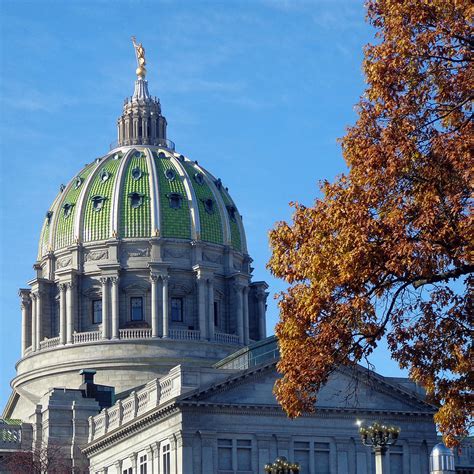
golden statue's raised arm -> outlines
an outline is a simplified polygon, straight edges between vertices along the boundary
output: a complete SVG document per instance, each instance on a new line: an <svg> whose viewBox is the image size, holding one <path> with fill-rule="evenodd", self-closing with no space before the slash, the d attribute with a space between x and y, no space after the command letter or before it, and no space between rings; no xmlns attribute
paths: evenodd
<svg viewBox="0 0 474 474"><path fill-rule="evenodd" d="M141 43L137 43L136 40L135 36L132 36L132 40L135 51L137 63L138 68L137 66L136 72L137 76L142 77L146 76L146 71L145 64L146 66L145 54L145 50Z"/></svg>

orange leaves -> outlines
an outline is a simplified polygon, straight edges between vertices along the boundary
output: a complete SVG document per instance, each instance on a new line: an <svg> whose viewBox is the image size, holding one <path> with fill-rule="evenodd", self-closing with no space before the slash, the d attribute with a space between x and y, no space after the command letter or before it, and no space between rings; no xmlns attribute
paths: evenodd
<svg viewBox="0 0 474 474"><path fill-rule="evenodd" d="M472 207L474 161L472 157L472 86L474 79L469 43L473 33L470 20L473 10L469 1L368 0L368 20L378 29L379 43L365 47L364 69L368 87L357 107L358 120L341 141L342 149L350 173L320 185L324 196L308 208L295 203L292 224L280 223L269 233L273 253L268 265L274 275L286 280L291 286L280 298L280 322L276 328L282 356L278 367L283 376L275 388L277 398L291 417L313 409L318 391L338 364L353 364L369 354L385 333L393 356L441 407L435 419L449 444L453 446L468 428L469 420L468 376L471 369L473 321L468 299L472 293L473 279L460 280L472 273L474 249Z"/></svg>

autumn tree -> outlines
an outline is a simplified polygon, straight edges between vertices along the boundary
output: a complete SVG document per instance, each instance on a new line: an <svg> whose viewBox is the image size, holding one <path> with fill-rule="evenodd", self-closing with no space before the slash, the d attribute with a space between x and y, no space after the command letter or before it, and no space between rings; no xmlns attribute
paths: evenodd
<svg viewBox="0 0 474 474"><path fill-rule="evenodd" d="M472 408L472 355L473 314L472 301L473 277L473 230L472 203L473 162L471 149L473 144L472 105L474 80L471 55L474 44L472 21L474 10L469 0L368 0L368 21L376 30L376 42L366 46L363 66L368 86L358 105L358 120L341 141L343 155L349 171L331 183L321 183L321 196L311 208L292 202L295 209L291 225L281 221L269 234L273 252L269 265L271 272L291 284L279 299L281 318L276 330L282 354L278 367L282 375L275 388L276 396L288 414L293 417L314 409L318 391L337 367L365 361L383 336L387 338L392 358L409 371L410 377L424 386L430 400L439 406L435 420L448 446L453 446L469 432Z"/></svg>

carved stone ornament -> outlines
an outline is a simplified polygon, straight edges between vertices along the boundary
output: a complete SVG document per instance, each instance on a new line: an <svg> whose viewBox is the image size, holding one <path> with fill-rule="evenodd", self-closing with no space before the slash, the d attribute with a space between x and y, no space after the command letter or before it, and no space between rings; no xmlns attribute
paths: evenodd
<svg viewBox="0 0 474 474"><path fill-rule="evenodd" d="M57 268L63 268L67 267L71 265L72 259L71 257L63 257L57 261Z"/></svg>
<svg viewBox="0 0 474 474"><path fill-rule="evenodd" d="M94 251L88 251L84 256L84 261L97 261L107 259L109 258L108 251L109 250L96 250Z"/></svg>
<svg viewBox="0 0 474 474"><path fill-rule="evenodd" d="M122 252L122 256L125 257L149 257L150 255L150 248L148 247L134 247L132 248L124 249Z"/></svg>
<svg viewBox="0 0 474 474"><path fill-rule="evenodd" d="M223 259L222 255L208 254L210 253L204 252L203 255L203 260L205 261L212 262L210 263L222 264L223 260Z"/></svg>
<svg viewBox="0 0 474 474"><path fill-rule="evenodd" d="M190 254L189 249L166 248L165 248L164 251L164 257L179 258L189 258Z"/></svg>

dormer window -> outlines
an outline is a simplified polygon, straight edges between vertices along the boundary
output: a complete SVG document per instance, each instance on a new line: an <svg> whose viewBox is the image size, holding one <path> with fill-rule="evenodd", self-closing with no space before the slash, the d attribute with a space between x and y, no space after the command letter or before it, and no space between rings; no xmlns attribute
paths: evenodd
<svg viewBox="0 0 474 474"><path fill-rule="evenodd" d="M166 178L170 181L173 181L175 179L176 175L174 171L174 170L169 168L169 169L166 170L165 173Z"/></svg>
<svg viewBox="0 0 474 474"><path fill-rule="evenodd" d="M103 207L103 205L105 201L107 198L103 196L97 195L91 198L93 209L95 211L100 211Z"/></svg>
<svg viewBox="0 0 474 474"><path fill-rule="evenodd" d="M222 182L220 178L216 180L215 181L214 183L218 190L220 190L222 187Z"/></svg>
<svg viewBox="0 0 474 474"><path fill-rule="evenodd" d="M204 178L202 173L200 172L198 172L194 174L194 178L197 184L202 185L204 184Z"/></svg>
<svg viewBox="0 0 474 474"><path fill-rule="evenodd" d="M166 154L165 153L161 151L162 152L159 152L158 156L160 159L164 159L166 158Z"/></svg>
<svg viewBox="0 0 474 474"><path fill-rule="evenodd" d="M177 193L171 193L167 195L167 196L169 200L169 204L170 208L175 209L180 209L181 207L182 202L182 198L181 194Z"/></svg>
<svg viewBox="0 0 474 474"><path fill-rule="evenodd" d="M137 151L134 153L134 157L139 158L141 157L141 152Z"/></svg>
<svg viewBox="0 0 474 474"><path fill-rule="evenodd" d="M71 215L74 204L72 203L65 203L63 206L63 214L65 218L67 218Z"/></svg>
<svg viewBox="0 0 474 474"><path fill-rule="evenodd" d="M144 196L143 194L137 192L133 192L128 195L130 199L130 203L132 208L134 208L134 209L139 207L143 204L143 200Z"/></svg>
<svg viewBox="0 0 474 474"><path fill-rule="evenodd" d="M81 186L83 182L83 178L81 177L77 177L75 181L75 183L74 188L77 189Z"/></svg>
<svg viewBox="0 0 474 474"><path fill-rule="evenodd" d="M226 206L228 213L228 214L231 220L235 222L236 220L236 208L232 205L228 205Z"/></svg>
<svg viewBox="0 0 474 474"><path fill-rule="evenodd" d="M53 214L53 211L49 210L46 214L47 225L49 226L50 225Z"/></svg>
<svg viewBox="0 0 474 474"><path fill-rule="evenodd" d="M142 176L142 170L140 168L136 167L131 172L133 180L137 180L141 178Z"/></svg>
<svg viewBox="0 0 474 474"><path fill-rule="evenodd" d="M103 170L100 176L100 178L102 182L106 182L110 177L111 175L107 170Z"/></svg>
<svg viewBox="0 0 474 474"><path fill-rule="evenodd" d="M210 214L212 214L215 212L214 201L210 198L203 200L204 207L206 212Z"/></svg>

